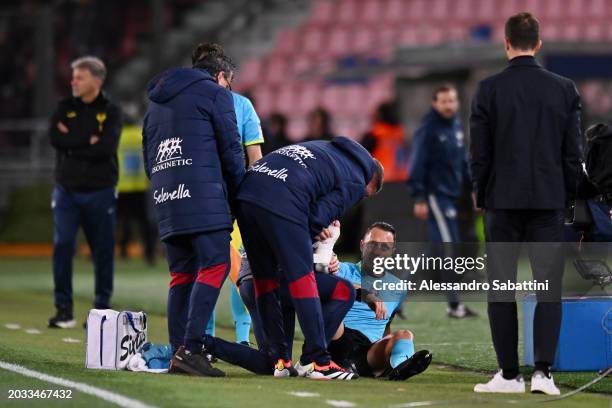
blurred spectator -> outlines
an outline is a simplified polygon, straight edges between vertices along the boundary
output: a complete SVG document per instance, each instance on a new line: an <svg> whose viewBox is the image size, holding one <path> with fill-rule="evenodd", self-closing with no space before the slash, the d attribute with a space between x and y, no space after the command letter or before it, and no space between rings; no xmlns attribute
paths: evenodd
<svg viewBox="0 0 612 408"><path fill-rule="evenodd" d="M427 222L429 240L432 244L432 251L437 254L453 248L436 244L460 242L459 231L455 201L461 194L468 178L467 157L462 129L457 114L459 107L457 91L453 85L442 85L433 92L431 109L424 117L420 127L416 130L410 165L411 175L409 186L415 199L414 214L416 218ZM477 315L460 301L459 294L455 291L447 291L448 306L447 315L452 318L464 318ZM446 274L446 281L453 282L457 277L454 271Z"/></svg>
<svg viewBox="0 0 612 408"><path fill-rule="evenodd" d="M108 99L101 90L106 74L106 68L103 62L95 57L82 57L72 63L72 96L64 99L60 102L50 121L50 142L57 152L55 173L56 183L52 196L52 204L54 227L54 242L53 265L55 304L58 313L49 320L49 327L62 328L74 327L76 323L73 317L72 272L78 227L82 226L91 250L95 274L95 295L94 308L108 310L113 289L116 205L115 187L118 179L117 149L121 128L121 113L118 107Z"/></svg>
<svg viewBox="0 0 612 408"><path fill-rule="evenodd" d="M268 134L264 146L265 154L286 146L292 143L287 134L287 124L288 122L286 116L278 112L274 112L269 117L267 122Z"/></svg>
<svg viewBox="0 0 612 408"><path fill-rule="evenodd" d="M134 224L138 227L144 250L144 258L151 266L154 262L155 245L156 237L155 226L151 223L152 218L148 198L149 182L144 169L142 146L142 128L136 108L124 109L126 124L122 131L118 150L119 180L117 188L118 193L117 210L120 238L119 242L121 258L128 258L128 245L132 241Z"/></svg>
<svg viewBox="0 0 612 408"><path fill-rule="evenodd" d="M335 136L331 129L331 117L328 111L321 107L319 107L308 114L308 131L307 135L303 141L326 140L332 140Z"/></svg>
<svg viewBox="0 0 612 408"><path fill-rule="evenodd" d="M400 121L398 104L394 101L390 101L381 104L376 110L371 130L363 137L362 144L372 155L382 163L385 169L385 182L406 181L408 172L408 166L406 156L405 133Z"/></svg>

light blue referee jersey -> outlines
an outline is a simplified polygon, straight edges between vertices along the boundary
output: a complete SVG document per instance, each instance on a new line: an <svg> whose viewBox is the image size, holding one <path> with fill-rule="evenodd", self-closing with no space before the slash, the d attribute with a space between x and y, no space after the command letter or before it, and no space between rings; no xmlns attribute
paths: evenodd
<svg viewBox="0 0 612 408"><path fill-rule="evenodd" d="M264 143L263 133L260 120L250 100L243 96L232 91L234 107L236 115L238 131L241 137L242 143L245 146Z"/></svg>
<svg viewBox="0 0 612 408"><path fill-rule="evenodd" d="M370 342L375 342L383 338L385 329L393 313L398 310L408 291L403 291L400 293L395 293L391 296L379 296L384 300L387 310L387 319L376 320L375 312L370 309L366 303L355 301L353 305L343 320L346 327L359 331L369 338ZM347 280L354 284L362 285L362 278L361 263L348 263L342 262L336 276ZM384 282L393 283L401 281L398 278L388 272L380 279Z"/></svg>

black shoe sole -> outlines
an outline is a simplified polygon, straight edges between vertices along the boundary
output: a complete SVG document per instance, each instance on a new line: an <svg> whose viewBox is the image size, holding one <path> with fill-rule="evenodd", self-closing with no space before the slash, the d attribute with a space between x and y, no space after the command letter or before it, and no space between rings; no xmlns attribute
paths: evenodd
<svg viewBox="0 0 612 408"><path fill-rule="evenodd" d="M171 364L173 368L173 374L187 374L192 376L215 377L225 377L225 373L221 371L217 373L204 373L177 359L173 359Z"/></svg>
<svg viewBox="0 0 612 408"><path fill-rule="evenodd" d="M426 370L432 361L432 354L426 350L420 350L408 359L392 370L388 377L389 380L394 381L402 381L419 374Z"/></svg>

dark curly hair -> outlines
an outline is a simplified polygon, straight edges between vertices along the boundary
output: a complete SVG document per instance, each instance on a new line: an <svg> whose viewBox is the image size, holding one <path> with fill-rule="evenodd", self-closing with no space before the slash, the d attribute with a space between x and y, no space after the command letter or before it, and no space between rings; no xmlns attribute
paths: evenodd
<svg viewBox="0 0 612 408"><path fill-rule="evenodd" d="M201 43L192 51L192 64L193 68L200 68L205 70L215 78L220 72L224 72L228 78L236 69L235 65L229 56L226 55L223 49L220 45L213 43Z"/></svg>

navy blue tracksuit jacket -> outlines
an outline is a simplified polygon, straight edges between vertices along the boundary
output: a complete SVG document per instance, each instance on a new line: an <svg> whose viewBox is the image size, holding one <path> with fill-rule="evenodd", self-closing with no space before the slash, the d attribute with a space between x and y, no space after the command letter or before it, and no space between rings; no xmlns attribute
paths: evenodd
<svg viewBox="0 0 612 408"><path fill-rule="evenodd" d="M334 220L365 197L366 187L374 174L375 162L366 149L356 142L346 137L337 137L330 141L311 141L284 147L266 155L249 169L237 197L238 200L254 204L288 220L301 225L308 225L312 236L316 236Z"/></svg>
<svg viewBox="0 0 612 408"><path fill-rule="evenodd" d="M234 197L245 172L243 153L238 132L231 93L217 84L205 70L194 68L176 68L165 72L152 80L149 85L148 92L150 102L143 129L143 155L147 174L151 180L154 202L157 214L161 240L171 236L233 228L229 203Z"/></svg>
<svg viewBox="0 0 612 408"><path fill-rule="evenodd" d="M410 162L410 179L408 183L413 196L418 200L425 200L428 194L442 195L453 198L459 197L465 180L469 180L468 175L467 155L461 125L456 117L450 120L443 117L433 109L424 117L421 125L415 133Z"/></svg>

